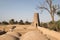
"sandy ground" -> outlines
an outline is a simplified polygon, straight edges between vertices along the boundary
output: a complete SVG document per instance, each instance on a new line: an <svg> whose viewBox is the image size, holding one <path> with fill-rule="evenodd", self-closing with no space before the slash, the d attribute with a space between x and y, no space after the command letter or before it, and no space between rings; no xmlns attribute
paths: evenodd
<svg viewBox="0 0 60 40"><path fill-rule="evenodd" d="M17 40L17 39L14 39L15 37L20 38L18 40L20 40L21 36L23 38L23 40L27 40L30 39L30 40L35 40L36 37L36 40L38 40L38 39L40 40L46 39L47 40L48 39L48 40L60 40L60 38L59 38L60 36L57 35L60 35L60 33L57 33L58 32L52 31L52 30L48 30L44 28L40 28L40 27L37 28L31 25L2 25L0 26L0 30L5 30L7 33L6 34L0 35L0 40L9 40L9 38L7 39L7 37L10 37L11 38L11 40L13 39L13 40ZM13 26L16 26L16 28L12 29L13 28ZM35 32L35 31L39 31L39 32ZM31 39L31 37L33 38ZM28 39L25 38L28 38ZM31 31L33 31L31 32ZM8 36L8 35L10 35ZM44 36L42 37L42 36ZM46 38L48 38L46 39ZM35 32L35 33L34 32ZM28 34L29 33L29 34ZM35 34L35 35L34 34ZM24 35L25 35L25 36ZM39 36L40 35L40 36ZM24 36L24 37L23 36ZM40 39L39 39L40 38ZM21 40L22 40L22 39Z"/></svg>
<svg viewBox="0 0 60 40"><path fill-rule="evenodd" d="M60 40L60 33L55 31L44 28L40 27L37 28L41 31L41 32L47 36L52 39L54 36L54 39Z"/></svg>

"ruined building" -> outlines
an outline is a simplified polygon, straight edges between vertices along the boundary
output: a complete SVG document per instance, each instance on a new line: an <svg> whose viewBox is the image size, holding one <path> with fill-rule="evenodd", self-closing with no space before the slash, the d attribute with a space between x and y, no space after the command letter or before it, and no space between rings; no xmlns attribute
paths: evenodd
<svg viewBox="0 0 60 40"><path fill-rule="evenodd" d="M40 13L34 13L34 17L33 20L32 25L36 27L39 26L40 26L39 14Z"/></svg>

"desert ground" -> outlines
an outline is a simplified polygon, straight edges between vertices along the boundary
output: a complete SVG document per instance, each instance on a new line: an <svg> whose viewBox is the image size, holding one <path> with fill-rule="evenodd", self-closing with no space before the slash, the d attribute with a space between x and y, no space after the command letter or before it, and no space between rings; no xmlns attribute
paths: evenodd
<svg viewBox="0 0 60 40"><path fill-rule="evenodd" d="M6 33L0 35L0 40L60 40L60 39L59 36L60 38L60 33L56 32L55 31L44 28L38 26L37 28L31 25L0 25L0 29L3 33L4 30ZM15 27L15 28L14 29L14 27ZM0 31L0 33L1 33L1 32Z"/></svg>

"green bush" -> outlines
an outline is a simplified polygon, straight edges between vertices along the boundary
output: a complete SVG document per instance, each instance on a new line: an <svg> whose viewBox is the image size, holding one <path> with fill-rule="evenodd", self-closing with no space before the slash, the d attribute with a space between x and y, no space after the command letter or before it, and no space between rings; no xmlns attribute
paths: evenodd
<svg viewBox="0 0 60 40"><path fill-rule="evenodd" d="M15 21L14 24L18 24L18 21Z"/></svg>
<svg viewBox="0 0 60 40"><path fill-rule="evenodd" d="M48 28L47 23L43 23L43 27L47 28L47 26Z"/></svg>
<svg viewBox="0 0 60 40"><path fill-rule="evenodd" d="M59 20L56 22L58 31L60 30L60 20Z"/></svg>
<svg viewBox="0 0 60 40"><path fill-rule="evenodd" d="M26 26L27 25L30 25L32 23L28 21L25 21Z"/></svg>
<svg viewBox="0 0 60 40"><path fill-rule="evenodd" d="M23 20L20 20L19 23L20 25L24 25L24 24Z"/></svg>
<svg viewBox="0 0 60 40"><path fill-rule="evenodd" d="M0 24L1 26L1 21Z"/></svg>
<svg viewBox="0 0 60 40"><path fill-rule="evenodd" d="M13 20L12 18L9 22L9 24L15 24L14 18Z"/></svg>
<svg viewBox="0 0 60 40"><path fill-rule="evenodd" d="M2 24L4 25L8 25L9 23L5 21L3 21Z"/></svg>
<svg viewBox="0 0 60 40"><path fill-rule="evenodd" d="M48 28L52 30L59 31L60 31L60 20L56 21L55 23L49 22L49 27Z"/></svg>
<svg viewBox="0 0 60 40"><path fill-rule="evenodd" d="M43 27L43 23L40 23L40 27Z"/></svg>

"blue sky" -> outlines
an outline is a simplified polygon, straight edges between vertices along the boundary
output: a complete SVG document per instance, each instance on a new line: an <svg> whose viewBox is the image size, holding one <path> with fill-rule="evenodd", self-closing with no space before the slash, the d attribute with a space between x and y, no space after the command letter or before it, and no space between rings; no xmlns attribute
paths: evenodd
<svg viewBox="0 0 60 40"><path fill-rule="evenodd" d="M2 21L6 20L7 21L11 19L14 19L18 21L21 19L25 21L28 20L29 21L33 21L33 18L34 12L38 12L40 17L40 21L43 22L47 22L51 20L51 18L48 12L47 11L43 11L42 15L41 13L40 15L40 10L35 9L37 8L37 4L38 6L40 1L40 3L44 2L41 0L0 0L0 21ZM59 3L59 0L54 0L54 3ZM58 20L58 16L56 14L55 16L55 20Z"/></svg>

